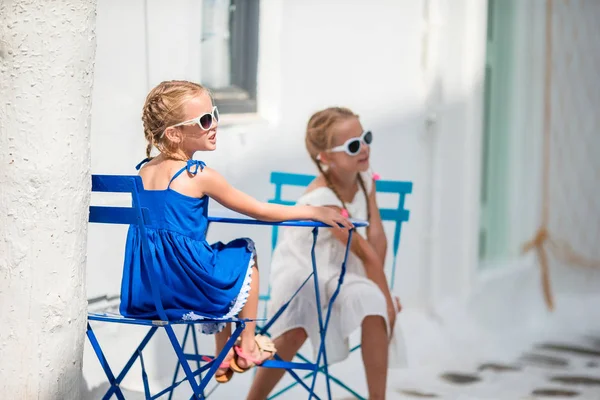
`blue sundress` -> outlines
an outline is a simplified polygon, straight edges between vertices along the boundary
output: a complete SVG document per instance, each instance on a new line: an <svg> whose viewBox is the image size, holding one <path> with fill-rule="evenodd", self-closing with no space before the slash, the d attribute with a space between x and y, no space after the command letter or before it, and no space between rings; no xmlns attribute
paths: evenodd
<svg viewBox="0 0 600 400"><path fill-rule="evenodd" d="M182 173L186 171L193 176L202 171L206 164L198 160L188 160L187 164L172 177L166 190L144 190L139 193L140 204L149 210L151 224L146 227L152 261L152 265L146 265L142 256L142 247L140 231L137 225L130 225L127 237L121 291L120 313L126 317L150 319L158 318L145 268L153 268L159 281L160 295L168 320L224 319L236 316L245 304L249 293L255 249L252 240L245 238L236 239L226 244L219 242L210 245L205 238L208 225L207 215L209 199L206 195L201 198L195 198L180 193L170 188L171 183ZM226 324L217 322L202 324L202 332L208 334L219 332ZM139 169L148 158L135 167Z"/></svg>

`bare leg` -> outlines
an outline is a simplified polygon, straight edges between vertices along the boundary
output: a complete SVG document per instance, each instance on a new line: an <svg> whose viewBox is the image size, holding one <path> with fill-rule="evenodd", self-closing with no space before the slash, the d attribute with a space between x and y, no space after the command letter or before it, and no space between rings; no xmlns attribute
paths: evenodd
<svg viewBox="0 0 600 400"><path fill-rule="evenodd" d="M266 398L276 385L284 374L285 370L281 369L259 368L254 379L247 398L249 400L262 400ZM305 342L307 335L303 328L296 328L286 332L274 340L275 347L277 348L277 353L284 361L291 361L294 356Z"/></svg>
<svg viewBox="0 0 600 400"><path fill-rule="evenodd" d="M368 398L371 400L385 399L386 386L388 362L388 349L389 337L388 339L385 320L380 316L368 316L363 319L361 336L361 347L369 394Z"/></svg>
<svg viewBox="0 0 600 400"><path fill-rule="evenodd" d="M259 274L257 261L255 257L255 265L253 266L252 279L250 285L250 289L247 301L243 308L239 314L239 318L256 320L258 307L259 291ZM244 353L252 356L253 358L261 360L271 358L272 354L269 352L264 352L262 355L254 340L255 335L256 323L254 322L247 322L245 328L241 334L241 348ZM253 363L241 357L235 362L242 368L249 368Z"/></svg>
<svg viewBox="0 0 600 400"><path fill-rule="evenodd" d="M229 322L224 329L220 333L215 334L216 350L215 354L217 355L220 354L231 334L231 325ZM226 373L228 368L222 369L220 368L216 370L215 376L220 376ZM231 360L233 356L233 352L231 349L226 357L225 356L224 362Z"/></svg>

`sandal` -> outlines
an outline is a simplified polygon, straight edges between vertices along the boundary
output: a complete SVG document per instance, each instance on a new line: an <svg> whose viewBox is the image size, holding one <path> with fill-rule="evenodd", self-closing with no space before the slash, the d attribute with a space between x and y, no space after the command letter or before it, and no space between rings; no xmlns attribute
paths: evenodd
<svg viewBox="0 0 600 400"><path fill-rule="evenodd" d="M243 373L247 371L256 365L261 365L265 361L273 358L276 353L275 347L272 341L268 337L261 335L256 335L254 339L260 353L260 358L256 358L243 352L240 346L236 344L234 347L235 355L230 361L230 367L234 372ZM250 362L249 366L245 368L240 367L237 362L240 357ZM268 352L272 354L267 358L263 359L263 352Z"/></svg>
<svg viewBox="0 0 600 400"><path fill-rule="evenodd" d="M227 383L232 377L234 372L231 368L231 362L229 361L225 361L220 364L218 369L216 370L228 368L224 374L220 375L216 375L216 371L214 376L215 380L219 383ZM206 357L208 356L204 356L203 355L202 360L206 362L210 362L214 361L214 358Z"/></svg>

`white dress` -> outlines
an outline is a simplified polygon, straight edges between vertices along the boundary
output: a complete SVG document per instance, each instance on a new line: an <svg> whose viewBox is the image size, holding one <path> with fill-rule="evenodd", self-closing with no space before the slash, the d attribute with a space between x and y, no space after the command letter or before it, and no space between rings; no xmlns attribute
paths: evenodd
<svg viewBox="0 0 600 400"><path fill-rule="evenodd" d="M329 364L340 362L348 357L350 348L349 336L360 327L365 316L378 315L385 318L389 337L389 327L385 297L377 285L367 278L362 261L350 251L347 262L347 271L338 296L334 303L326 337L327 356ZM279 231L278 242L273 254L271 269L271 299L267 310L270 318L287 301L312 271L310 251L313 242L312 229L300 227L280 227ZM320 340L313 280L310 279L270 329L273 339L290 330L300 327L306 331L316 356ZM317 244L315 250L319 279L319 288L324 320L329 301L337 285L346 246L333 236L328 228L320 228L318 234ZM336 196L328 187L320 187L302 196L296 204L344 207ZM399 324L396 322L389 349L389 367L397 367L405 365L405 350ZM352 202L345 204L352 218L367 220L367 201L362 190L358 190ZM368 193L372 188L372 179L365 173L363 177ZM367 228L357 228L358 232L365 237Z"/></svg>

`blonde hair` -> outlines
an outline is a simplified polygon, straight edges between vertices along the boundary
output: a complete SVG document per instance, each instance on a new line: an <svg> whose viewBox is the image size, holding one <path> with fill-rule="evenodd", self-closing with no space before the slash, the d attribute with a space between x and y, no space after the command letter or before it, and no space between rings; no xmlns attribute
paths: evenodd
<svg viewBox="0 0 600 400"><path fill-rule="evenodd" d="M166 128L184 121L185 116L183 110L184 104L192 98L201 94L206 93L210 94L207 88L195 83L187 81L171 80L173 81L164 81L159 84L150 91L146 98L142 113L142 119L145 137L148 143L146 150L146 155L149 159L153 147L155 147L162 153L168 156L172 156L173 152L173 144L163 134Z"/></svg>
<svg viewBox="0 0 600 400"><path fill-rule="evenodd" d="M331 149L334 137L332 128L337 122L350 118L358 118L359 116L347 108L341 107L331 107L314 113L308 121L305 139L305 144L308 152L311 158L325 179L327 185L341 202L344 208L349 212L345 203L336 189L318 157L319 153ZM368 202L368 195L365 184L360 173L357 177L358 182ZM370 212L367 204L367 211L368 219L370 219Z"/></svg>

